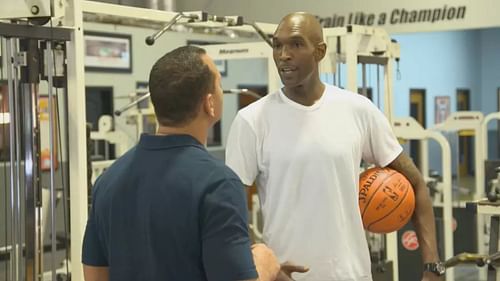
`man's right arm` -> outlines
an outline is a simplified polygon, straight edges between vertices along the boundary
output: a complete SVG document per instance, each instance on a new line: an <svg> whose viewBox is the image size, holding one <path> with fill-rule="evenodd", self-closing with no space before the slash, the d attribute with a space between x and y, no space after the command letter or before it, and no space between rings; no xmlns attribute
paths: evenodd
<svg viewBox="0 0 500 281"><path fill-rule="evenodd" d="M263 244L254 244L251 246L253 258L259 278L254 280L263 281L274 281L277 277L280 270L280 266L279 262L277 258L274 254L272 250Z"/></svg>
<svg viewBox="0 0 500 281"><path fill-rule="evenodd" d="M207 190L200 209L200 216L201 238L204 269L208 280L247 280L274 281L279 270L279 263L270 249L262 245L251 248L248 230L248 216L244 186L236 179L229 179L218 183Z"/></svg>
<svg viewBox="0 0 500 281"><path fill-rule="evenodd" d="M253 244L252 249L253 259L256 266L259 277L258 279L254 279L242 280L243 281L268 281L266 280L275 281L293 281L291 274L294 273L304 273L310 270L307 267L293 264L288 262L286 262L280 265L277 259L272 250L263 244Z"/></svg>
<svg viewBox="0 0 500 281"><path fill-rule="evenodd" d="M109 264L105 252L105 247L100 239L98 234L99 230L99 226L97 225L96 214L96 200L98 196L99 186L100 181L98 179L94 187L92 194L92 207L89 213L87 224L85 230L82 246L82 258L84 277L84 281L105 281L109 280Z"/></svg>
<svg viewBox="0 0 500 281"><path fill-rule="evenodd" d="M278 277L280 270L280 266L278 261L272 250L263 244L253 244L252 249L253 260L255 264L258 275L258 278L254 279L238 280L241 281L272 281L279 280Z"/></svg>
<svg viewBox="0 0 500 281"><path fill-rule="evenodd" d="M87 281L109 281L109 268L106 266L92 266L84 264L83 263L84 280Z"/></svg>

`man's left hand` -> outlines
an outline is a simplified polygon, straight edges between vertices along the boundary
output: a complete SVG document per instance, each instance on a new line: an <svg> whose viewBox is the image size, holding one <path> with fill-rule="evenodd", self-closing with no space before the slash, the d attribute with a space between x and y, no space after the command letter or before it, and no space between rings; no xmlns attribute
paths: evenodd
<svg viewBox="0 0 500 281"><path fill-rule="evenodd" d="M422 281L442 281L444 280L444 276L438 276L435 274L431 272L427 272L427 271L423 273Z"/></svg>

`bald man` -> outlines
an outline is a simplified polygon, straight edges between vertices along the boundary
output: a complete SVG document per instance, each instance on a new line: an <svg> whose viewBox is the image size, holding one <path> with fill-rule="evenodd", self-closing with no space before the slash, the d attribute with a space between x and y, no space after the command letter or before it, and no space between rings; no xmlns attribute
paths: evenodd
<svg viewBox="0 0 500 281"><path fill-rule="evenodd" d="M422 251L422 261L426 264L422 280L440 280L442 273L435 270L439 262L436 244L434 216L431 203L426 186L421 174L399 144L385 116L366 97L320 82L318 65L325 55L327 47L323 41L322 28L315 17L306 13L292 13L283 18L273 36L273 55L283 86L279 91L270 94L238 112L230 131L227 145L226 162L238 175L245 185L257 184L264 220L263 239L275 252L281 262L289 261L310 267L309 272L293 275L298 280L372 281L369 252L359 210L357 189L361 160L381 166L390 167L404 174L413 185L416 196L416 207L413 222L416 228ZM280 276L285 280L286 275L291 276L289 271Z"/></svg>

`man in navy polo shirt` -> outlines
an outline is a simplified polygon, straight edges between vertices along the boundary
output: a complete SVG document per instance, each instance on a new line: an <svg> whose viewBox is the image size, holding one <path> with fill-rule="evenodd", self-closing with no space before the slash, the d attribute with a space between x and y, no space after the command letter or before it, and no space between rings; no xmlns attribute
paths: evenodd
<svg viewBox="0 0 500 281"><path fill-rule="evenodd" d="M251 246L248 232L245 190L237 175L221 162L209 155L205 148L208 129L221 117L223 93L220 84L220 75L212 61L201 48L189 46L176 49L159 59L151 69L149 87L159 126L157 135L142 135L138 144L119 159L97 180L93 192L92 207L85 233L82 259L84 266L85 281L114 280L118 281L187 280L191 281L202 280L258 280L274 280L279 270L279 264L272 251L262 244Z"/></svg>

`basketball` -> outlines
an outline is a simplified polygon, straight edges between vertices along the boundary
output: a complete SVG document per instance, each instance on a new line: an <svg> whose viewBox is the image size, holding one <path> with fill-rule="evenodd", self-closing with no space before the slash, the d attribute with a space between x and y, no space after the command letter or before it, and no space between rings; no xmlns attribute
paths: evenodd
<svg viewBox="0 0 500 281"><path fill-rule="evenodd" d="M415 197L413 189L410 183L404 175L393 169L376 167L366 170L360 175L359 186L359 205L363 223L365 229L371 232L378 233L387 233L399 230L409 221L413 213L415 206Z"/></svg>

